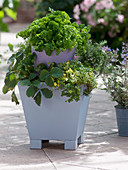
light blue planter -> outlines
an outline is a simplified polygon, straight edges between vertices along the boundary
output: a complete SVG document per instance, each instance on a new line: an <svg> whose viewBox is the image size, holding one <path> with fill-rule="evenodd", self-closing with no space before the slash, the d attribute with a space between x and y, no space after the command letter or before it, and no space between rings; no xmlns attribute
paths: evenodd
<svg viewBox="0 0 128 170"><path fill-rule="evenodd" d="M128 110L116 107L115 106L116 112L117 122L118 128L118 132L119 136L128 136Z"/></svg>
<svg viewBox="0 0 128 170"><path fill-rule="evenodd" d="M75 51L75 46L74 49L70 51L69 49L68 49L63 52L59 52L61 53L58 55L56 55L56 50L54 50L52 54L50 55L52 56L48 56L43 49L42 52L39 52L32 49L34 48L31 48L32 52L32 53L36 53L36 57L37 56L34 63L35 65L36 66L41 63L43 63L47 65L48 66L49 64L47 63L51 62L51 63L55 62L57 64L62 63L68 61L70 61L74 59Z"/></svg>
<svg viewBox="0 0 128 170"><path fill-rule="evenodd" d="M41 149L42 147L42 140L61 140L65 142L64 149L76 150L78 144L83 143L83 135L86 118L87 114L90 97L91 96L83 96L82 94L80 101L76 102L75 101L70 103L64 101L68 98L64 97L61 97L61 92L60 90L54 91L54 96L50 99L46 99L43 95L42 98L41 106L37 106L32 98L28 98L26 95L27 86L20 86L19 84L19 89L22 102L25 116L27 124L30 140L30 148L35 149Z"/></svg>

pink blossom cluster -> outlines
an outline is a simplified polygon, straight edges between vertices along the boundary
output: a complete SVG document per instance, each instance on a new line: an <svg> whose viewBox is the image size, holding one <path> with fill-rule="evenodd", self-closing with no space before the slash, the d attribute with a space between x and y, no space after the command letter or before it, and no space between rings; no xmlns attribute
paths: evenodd
<svg viewBox="0 0 128 170"><path fill-rule="evenodd" d="M121 23L123 23L124 19L124 15L120 14L119 14L117 18L117 22L118 21Z"/></svg>
<svg viewBox="0 0 128 170"><path fill-rule="evenodd" d="M107 9L114 8L113 1L111 0L103 0L99 1L95 0L83 0L81 4L79 5L77 5L75 6L73 11L74 13L73 17L75 18L77 23L79 24L81 23L80 20L79 15L80 17L80 10L81 10L86 13L82 16L88 20L88 24L90 24L92 26L96 26L97 24L97 22L94 20L92 15L91 14L87 14L90 8L94 5L94 7L96 10L100 10L105 8ZM98 24L101 23L99 24L107 25L107 23L105 23L104 18L100 18L101 19L98 19Z"/></svg>
<svg viewBox="0 0 128 170"><path fill-rule="evenodd" d="M106 26L107 24L104 19L105 18L99 18L98 20L98 24L99 23L103 25Z"/></svg>
<svg viewBox="0 0 128 170"><path fill-rule="evenodd" d="M80 10L79 5L76 5L73 10L74 14L73 17L77 20L79 20Z"/></svg>
<svg viewBox="0 0 128 170"><path fill-rule="evenodd" d="M108 25L108 21L105 21L105 18L101 17L101 18L96 16L96 17L92 15L91 11L90 10L91 7L93 7L93 10L98 12L99 14L101 10L108 9L112 9L116 8L114 6L113 0L83 0L80 5L77 4L74 8L73 13L74 11L74 15L73 15L76 20L77 23L80 24L81 24L80 18L81 10L84 14L81 16L87 20L88 24L94 27L98 25L96 24L101 24L105 26ZM113 26L109 32L108 30L108 33L109 37L113 38L114 37L117 35L117 29ZM123 23L124 19L124 15L120 14L119 13L116 19L116 21L121 22L119 23Z"/></svg>
<svg viewBox="0 0 128 170"><path fill-rule="evenodd" d="M111 0L102 0L98 2L97 2L95 6L96 11L97 10L108 9L113 9L114 7L113 1Z"/></svg>
<svg viewBox="0 0 128 170"><path fill-rule="evenodd" d="M90 8L94 3L95 5L96 0L83 0L81 4L80 5L81 10L85 12L88 12Z"/></svg>
<svg viewBox="0 0 128 170"><path fill-rule="evenodd" d="M95 27L97 24L98 23L94 20L92 15L91 14L87 14L89 15L86 15L86 17L88 20L88 24Z"/></svg>

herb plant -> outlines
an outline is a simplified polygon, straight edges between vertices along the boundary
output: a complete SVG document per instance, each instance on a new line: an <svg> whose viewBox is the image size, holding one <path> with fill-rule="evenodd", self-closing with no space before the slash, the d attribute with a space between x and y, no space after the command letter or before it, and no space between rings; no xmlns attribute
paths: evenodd
<svg viewBox="0 0 128 170"><path fill-rule="evenodd" d="M92 40L89 40L87 46L86 45L86 50L82 50L80 54L79 52L80 57L79 60L87 67L92 67L94 69L95 73L95 74L100 75L104 70L108 62L109 58L105 52L104 52L103 48L106 44L106 41L105 41L98 43L93 43Z"/></svg>
<svg viewBox="0 0 128 170"><path fill-rule="evenodd" d="M51 12L44 17L40 19L38 19L32 22L32 24L25 30L18 33L17 36L19 36L25 39L32 47L35 51L39 51L40 52L43 50L45 50L46 54L50 56L55 49L56 51L57 56L61 51L66 51L64 50L68 49L72 50L76 45L77 51L78 53L84 50L85 50L88 40L90 37L89 31L89 27L85 27L85 25L83 24L79 25L76 23L71 23L69 15L66 12L62 11L54 11L53 9L49 9L50 11Z"/></svg>
<svg viewBox="0 0 128 170"><path fill-rule="evenodd" d="M107 55L109 55L111 59L110 58L110 63L106 68L105 73L103 76L104 83L106 87L106 90L111 93L112 100L117 102L118 103L118 107L128 109L128 44L123 43L122 49L122 53L120 55L118 49L114 50L112 50L109 48L107 47L103 49L106 51Z"/></svg>
<svg viewBox="0 0 128 170"><path fill-rule="evenodd" d="M37 104L38 105L42 104L41 103L41 94L42 94L47 98L51 98L53 95L53 91L61 89L62 93L62 96L67 96L68 98L67 102L70 102L74 100L77 101L80 99L81 92L81 88L82 86L86 86L85 90L83 91L84 95L89 95L91 91L95 88L97 84L95 78L95 76L92 69L84 66L81 62L76 60L68 61L65 63L61 63L58 65L54 64L56 63L51 63L49 67L42 63L35 67L34 66L34 62L35 56L36 55L31 53L31 46L28 44L21 44L17 52L13 52L12 56L10 57L8 61L9 65L8 71L5 78L5 84L3 88L3 92L5 95L8 91L12 91L12 101L16 103L16 104L20 104L16 96L15 92L15 88L18 82L23 86L28 86L28 88L26 92L26 95L33 98Z"/></svg>
<svg viewBox="0 0 128 170"><path fill-rule="evenodd" d="M58 64L54 63L49 63L49 67L43 63L36 66L34 63L36 55L36 53L32 53L32 48L36 51L40 51L45 50L47 55L51 55L55 49L57 55L62 51L68 49L72 50L75 46L77 55L80 55L86 52L86 48L90 37L89 31L89 27L85 27L84 25L79 25L76 23L71 23L70 18L66 12L60 11L55 11L50 8L50 13L44 17L38 20L33 21L31 25L25 30L18 33L17 35L25 39L24 44L18 45L18 50L15 52L12 45L10 43L9 46L10 50L14 53L11 56L8 61L9 67L5 79L5 84L3 88L3 92L5 95L8 91L12 91L12 101L19 105L19 102L15 93L15 88L18 83L22 86L28 86L26 93L27 97L31 97L35 100L36 104L40 106L41 102L41 95L43 95L47 98L52 98L54 90L61 90L62 94L61 95L67 97L67 101L70 102L74 100L77 101L79 100L81 95L89 95L91 91L95 88L97 84L95 79L94 70L90 67L93 65L87 65L82 61L77 60L67 61L68 62ZM83 86L85 88L82 93Z"/></svg>

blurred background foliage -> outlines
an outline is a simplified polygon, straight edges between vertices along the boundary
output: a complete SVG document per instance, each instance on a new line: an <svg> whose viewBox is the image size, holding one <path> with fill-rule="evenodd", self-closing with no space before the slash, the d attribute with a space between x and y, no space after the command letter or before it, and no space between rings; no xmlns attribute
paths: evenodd
<svg viewBox="0 0 128 170"><path fill-rule="evenodd" d="M0 0L0 31L4 31L6 32L10 31L8 29L8 25L5 23L4 23L3 19L5 15L6 15L13 19L14 20L18 19L17 18L17 10L19 5L19 1L21 0Z"/></svg>
<svg viewBox="0 0 128 170"><path fill-rule="evenodd" d="M128 42L128 0L40 0L40 2L36 2L35 4L36 10L36 18L38 18L42 17L48 13L48 8L50 7L56 10L61 10L65 11L69 14L72 19L72 21L76 21L78 23L83 23L87 25L91 25L91 31L92 39L96 42L98 42L102 40L107 40L109 46L113 48L121 48L122 42Z"/></svg>
<svg viewBox="0 0 128 170"><path fill-rule="evenodd" d="M55 10L62 10L68 13L70 17L74 20L73 15L73 9L76 4L80 4L81 2L81 0L40 0L40 2L35 3L36 11L36 18L40 18L46 15L48 12L49 7L53 8Z"/></svg>
<svg viewBox="0 0 128 170"><path fill-rule="evenodd" d="M40 18L44 16L48 13L48 8L50 7L54 9L55 10L62 10L67 12L71 18L71 19L79 24L80 23L91 26L91 33L93 41L98 42L102 40L107 40L109 46L113 48L121 48L122 42L128 43L128 0L0 0L0 31L8 31L8 28L6 23L4 23L3 19L6 15L15 20L17 16L17 22L23 23L27 21L30 22L34 20L35 19ZM18 11L18 18L17 15L17 9Z"/></svg>

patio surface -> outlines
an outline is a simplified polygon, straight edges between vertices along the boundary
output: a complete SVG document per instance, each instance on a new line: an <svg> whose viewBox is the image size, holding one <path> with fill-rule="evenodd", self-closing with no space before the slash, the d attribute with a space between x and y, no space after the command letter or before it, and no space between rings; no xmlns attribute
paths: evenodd
<svg viewBox="0 0 128 170"><path fill-rule="evenodd" d="M80 145L76 151L68 151L64 150L64 145L63 141L52 141L48 144L44 144L42 150L33 150L29 149L29 139L25 120L21 103L17 106L11 102L10 98L10 94L3 95L1 90L3 85L3 81L6 71L7 66L5 60L0 66L0 131L0 170L65 170L117 170L128 170L128 138L118 136L115 112L114 108L115 102L112 102L109 95L105 91L97 89L93 91L89 107L86 123L84 134L84 143ZM14 24L10 26L11 33L1 33L1 42L0 51L4 52L7 48L7 45L10 41L13 45L22 40L20 39L15 39L15 33L22 29L25 25ZM18 90L16 90L18 95L19 96Z"/></svg>

